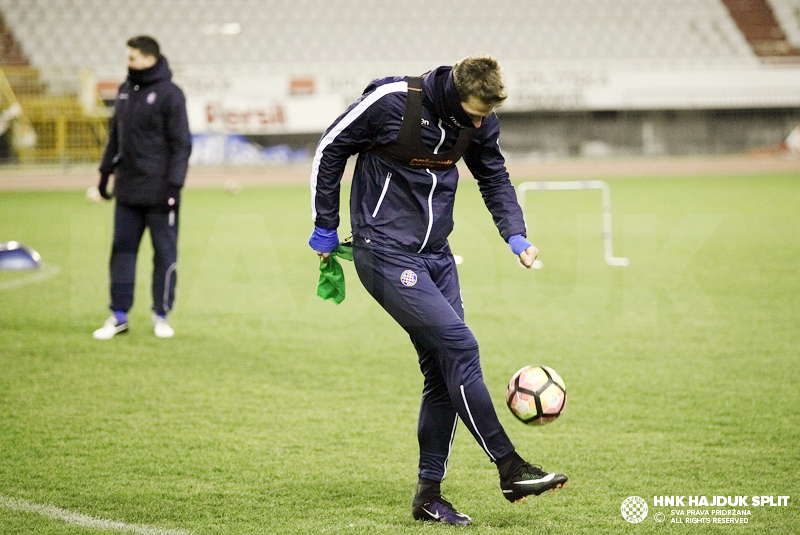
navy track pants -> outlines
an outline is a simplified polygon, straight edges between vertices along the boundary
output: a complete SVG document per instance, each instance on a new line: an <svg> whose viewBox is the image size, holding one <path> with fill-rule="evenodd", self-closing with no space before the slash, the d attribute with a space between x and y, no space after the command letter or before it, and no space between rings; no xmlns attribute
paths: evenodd
<svg viewBox="0 0 800 535"><path fill-rule="evenodd" d="M177 211L167 211L164 207L130 206L117 202L115 209L114 231L110 267L110 279L111 309L128 312L133 303L137 257L140 244L145 228L149 228L154 254L153 258L152 295L153 302L152 309L155 313L166 316L173 306L175 292L177 251L178 223Z"/></svg>
<svg viewBox="0 0 800 535"><path fill-rule="evenodd" d="M418 354L420 367L424 377L424 384L418 426L418 437L420 450L419 477L441 482L446 474L447 463L458 420L462 420L491 461L495 461L514 451L514 447L500 424L482 375L477 341L465 323L456 267L452 255L432 255L408 254L392 250L367 248L359 245L357 238L354 249L354 262L359 278L367 290L378 302L408 333Z"/></svg>

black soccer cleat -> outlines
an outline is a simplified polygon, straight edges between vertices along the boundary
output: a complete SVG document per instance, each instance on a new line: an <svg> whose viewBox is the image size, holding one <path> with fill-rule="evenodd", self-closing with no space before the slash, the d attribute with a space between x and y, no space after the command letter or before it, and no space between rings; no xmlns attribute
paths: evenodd
<svg viewBox="0 0 800 535"><path fill-rule="evenodd" d="M468 515L460 513L455 509L453 505L446 500L441 496L436 497L429 501L423 502L418 495L412 503L412 515L416 520L423 521L441 522L456 526L469 526L471 523L471 519Z"/></svg>
<svg viewBox="0 0 800 535"><path fill-rule="evenodd" d="M564 474L549 473L541 469L540 466L525 463L520 466L506 478L501 478L500 485L504 496L508 501L513 503L522 500L528 496L533 495L537 496L545 492L563 487L569 478Z"/></svg>

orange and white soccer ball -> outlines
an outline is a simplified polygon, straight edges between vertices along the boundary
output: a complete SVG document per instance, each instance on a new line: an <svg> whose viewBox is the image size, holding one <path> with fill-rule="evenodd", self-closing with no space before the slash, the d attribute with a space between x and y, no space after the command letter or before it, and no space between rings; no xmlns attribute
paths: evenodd
<svg viewBox="0 0 800 535"><path fill-rule="evenodd" d="M506 395L507 404L512 413L524 423L532 425L542 425L554 421L561 413L566 405L567 395L564 381L556 371L549 367L541 365L528 365L517 371L510 380Z"/></svg>

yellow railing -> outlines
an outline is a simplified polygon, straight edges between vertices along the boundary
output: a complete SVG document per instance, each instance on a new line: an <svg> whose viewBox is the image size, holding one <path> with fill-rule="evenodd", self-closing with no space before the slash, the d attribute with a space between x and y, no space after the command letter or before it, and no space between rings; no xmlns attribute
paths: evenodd
<svg viewBox="0 0 800 535"><path fill-rule="evenodd" d="M27 67L7 67L8 75L0 68L0 86L4 102L18 103L23 113L16 119L14 141L16 155L21 164L98 160L101 156L107 137L107 114L96 90L92 87L94 105L82 104L78 94L58 95L50 94L45 83L41 82L37 70ZM82 73L84 92L91 83ZM13 90L9 77L17 82L17 92Z"/></svg>
<svg viewBox="0 0 800 535"><path fill-rule="evenodd" d="M19 147L32 147L35 143L35 131L31 122L24 112L24 110L19 102L3 69L0 69L0 111L4 115L8 115L11 121L12 145L12 150L18 151Z"/></svg>

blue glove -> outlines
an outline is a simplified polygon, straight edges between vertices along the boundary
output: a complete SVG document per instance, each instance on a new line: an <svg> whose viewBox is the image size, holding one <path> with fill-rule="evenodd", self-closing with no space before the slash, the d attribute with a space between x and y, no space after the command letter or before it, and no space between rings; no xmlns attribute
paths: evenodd
<svg viewBox="0 0 800 535"><path fill-rule="evenodd" d="M511 236L508 240L508 243L510 246L513 253L518 256L533 245L521 234Z"/></svg>
<svg viewBox="0 0 800 535"><path fill-rule="evenodd" d="M320 227L315 227L313 232L309 239L309 245L316 251L322 253L332 253L339 245L338 234L336 229L331 230Z"/></svg>

